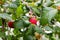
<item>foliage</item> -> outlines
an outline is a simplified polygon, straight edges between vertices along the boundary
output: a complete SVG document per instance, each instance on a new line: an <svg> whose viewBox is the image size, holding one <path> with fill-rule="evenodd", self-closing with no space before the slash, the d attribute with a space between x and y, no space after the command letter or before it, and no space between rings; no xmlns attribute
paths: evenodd
<svg viewBox="0 0 60 40"><path fill-rule="evenodd" d="M55 1L57 0L0 0L0 26L2 26L1 30L0 31L0 38L1 36L3 40L5 39L6 40L6 39L9 40L19 40L22 36L23 38L23 40L34 40L38 39L36 38L34 33L37 32L37 33L42 35L49 36L49 40L55 40L54 35L58 34L59 36L60 34L60 25L59 27L57 26L55 24L55 22L58 21L59 23L60 21L60 8L57 7L60 6L59 3L60 5L60 0ZM7 24L9 21L13 21L14 23L14 27L12 32L11 31L12 28L9 28ZM38 21L39 21L39 23L33 24L30 22L29 21L30 18L34 18L33 17ZM57 19L55 20L57 21L55 21L54 20L54 24L52 22L51 23L52 19ZM7 33L8 35L5 34L6 31L9 31ZM12 34L10 35L11 32ZM54 27L53 25L55 25Z"/></svg>

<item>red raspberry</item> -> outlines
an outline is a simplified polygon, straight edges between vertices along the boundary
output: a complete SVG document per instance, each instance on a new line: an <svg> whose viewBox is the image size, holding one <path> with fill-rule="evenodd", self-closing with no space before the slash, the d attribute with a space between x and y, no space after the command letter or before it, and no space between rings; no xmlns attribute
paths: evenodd
<svg viewBox="0 0 60 40"><path fill-rule="evenodd" d="M14 28L13 23L15 22L10 22L12 21L8 22L8 26L11 28Z"/></svg>
<svg viewBox="0 0 60 40"><path fill-rule="evenodd" d="M37 24L37 22L36 18L30 18L30 20L29 21L33 24Z"/></svg>

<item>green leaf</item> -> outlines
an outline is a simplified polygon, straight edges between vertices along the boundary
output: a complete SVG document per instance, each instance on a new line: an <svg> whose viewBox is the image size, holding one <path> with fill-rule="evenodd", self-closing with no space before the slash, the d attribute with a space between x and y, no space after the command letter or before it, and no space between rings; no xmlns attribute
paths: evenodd
<svg viewBox="0 0 60 40"><path fill-rule="evenodd" d="M24 21L23 25L24 23L24 27L29 27L30 23L28 20L22 20Z"/></svg>
<svg viewBox="0 0 60 40"><path fill-rule="evenodd" d="M58 26L54 27L54 32L56 33L60 33L60 27L56 27Z"/></svg>
<svg viewBox="0 0 60 40"><path fill-rule="evenodd" d="M44 29L48 31L52 31L52 28L48 27L50 26L45 26Z"/></svg>
<svg viewBox="0 0 60 40"><path fill-rule="evenodd" d="M14 24L15 27L20 29L23 28L24 28L23 20L16 20Z"/></svg>
<svg viewBox="0 0 60 40"><path fill-rule="evenodd" d="M11 36L9 34L7 37L8 40L11 40Z"/></svg>
<svg viewBox="0 0 60 40"><path fill-rule="evenodd" d="M40 22L41 25L45 25L48 24L48 19L43 17L41 17Z"/></svg>
<svg viewBox="0 0 60 40"><path fill-rule="evenodd" d="M12 14L12 19L15 20L16 20L16 15L14 14Z"/></svg>
<svg viewBox="0 0 60 40"><path fill-rule="evenodd" d="M23 39L24 40L33 40L33 37L30 35L26 36L26 34Z"/></svg>
<svg viewBox="0 0 60 40"><path fill-rule="evenodd" d="M55 14L55 19L60 22L60 9L56 15Z"/></svg>
<svg viewBox="0 0 60 40"><path fill-rule="evenodd" d="M56 15L57 11L58 10L54 9L50 11L49 11L47 15L49 21L51 21L52 18Z"/></svg>
<svg viewBox="0 0 60 40"><path fill-rule="evenodd" d="M36 8L32 8L34 12L39 14L41 12Z"/></svg>
<svg viewBox="0 0 60 40"><path fill-rule="evenodd" d="M22 7L24 6L20 5L17 9L16 12L17 18L20 17L21 14L25 12L23 11Z"/></svg>
<svg viewBox="0 0 60 40"><path fill-rule="evenodd" d="M13 32L14 32L15 35L19 35L20 33L18 28L15 28Z"/></svg>
<svg viewBox="0 0 60 40"><path fill-rule="evenodd" d="M35 31L41 34L43 34L44 33L42 29L42 28L36 26L35 29Z"/></svg>
<svg viewBox="0 0 60 40"><path fill-rule="evenodd" d="M10 3L8 7L11 8L17 8L17 5L13 3Z"/></svg>
<svg viewBox="0 0 60 40"><path fill-rule="evenodd" d="M35 26L31 24L28 28L26 35L33 35L34 33L34 28Z"/></svg>
<svg viewBox="0 0 60 40"><path fill-rule="evenodd" d="M54 16L56 15L57 11L57 10L50 7L45 7L41 16L41 17L40 21L41 25L45 25L49 23Z"/></svg>
<svg viewBox="0 0 60 40"><path fill-rule="evenodd" d="M0 32L0 37L4 37L5 36L3 32Z"/></svg>
<svg viewBox="0 0 60 40"><path fill-rule="evenodd" d="M49 7L53 5L54 3L50 0L46 0L46 1L43 6L45 6Z"/></svg>
<svg viewBox="0 0 60 40"><path fill-rule="evenodd" d="M8 20L12 20L12 18L6 13L2 13L1 15L0 13L0 18L7 19Z"/></svg>
<svg viewBox="0 0 60 40"><path fill-rule="evenodd" d="M35 12L37 16L40 16L40 11L38 10L39 9L34 7L32 8L34 12Z"/></svg>

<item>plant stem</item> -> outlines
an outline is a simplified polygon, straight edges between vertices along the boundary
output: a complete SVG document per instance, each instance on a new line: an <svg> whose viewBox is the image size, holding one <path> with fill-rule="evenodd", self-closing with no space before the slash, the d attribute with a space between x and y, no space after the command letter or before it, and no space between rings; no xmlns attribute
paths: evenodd
<svg viewBox="0 0 60 40"><path fill-rule="evenodd" d="M4 26L5 22L5 19L2 19L2 32L4 32L4 28L5 24Z"/></svg>
<svg viewBox="0 0 60 40"><path fill-rule="evenodd" d="M42 15L43 11L43 0L41 0L41 13L40 17Z"/></svg>
<svg viewBox="0 0 60 40"><path fill-rule="evenodd" d="M2 18L2 32L4 33L5 21L6 20ZM5 37L2 37L3 40L5 40Z"/></svg>

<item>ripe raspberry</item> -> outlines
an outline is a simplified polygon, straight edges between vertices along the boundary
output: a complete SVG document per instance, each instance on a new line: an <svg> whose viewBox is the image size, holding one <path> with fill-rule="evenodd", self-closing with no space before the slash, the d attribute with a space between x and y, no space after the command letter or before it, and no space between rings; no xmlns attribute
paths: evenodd
<svg viewBox="0 0 60 40"><path fill-rule="evenodd" d="M30 20L29 21L33 24L37 24L37 22L36 18L30 18Z"/></svg>
<svg viewBox="0 0 60 40"><path fill-rule="evenodd" d="M14 28L13 23L15 22L10 22L12 21L8 22L8 26L11 28Z"/></svg>

